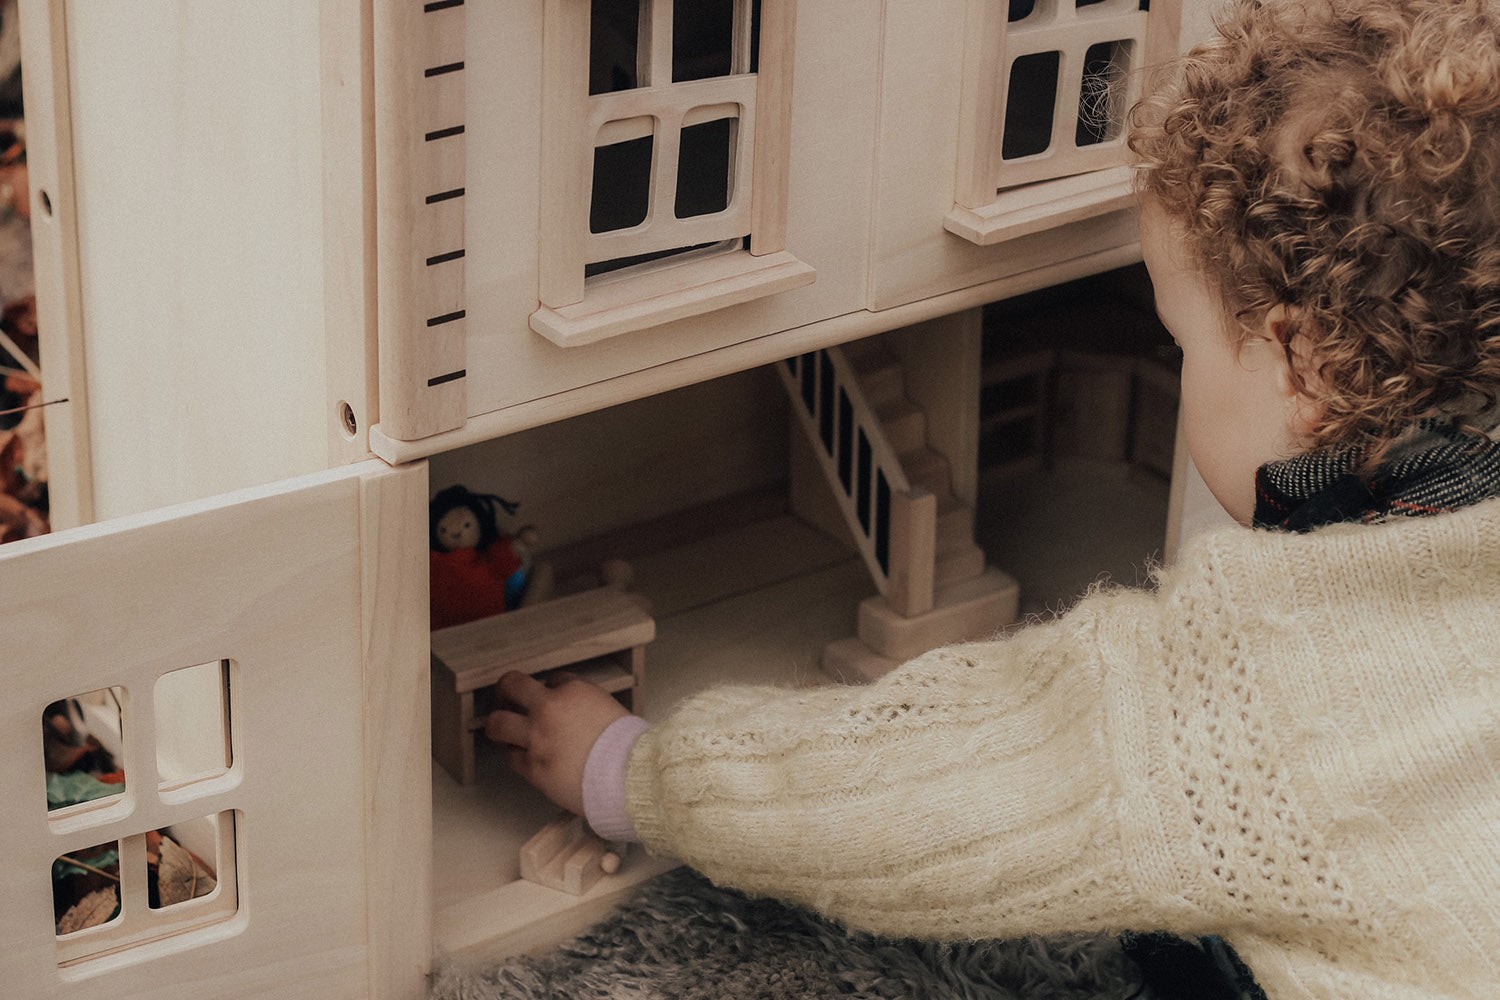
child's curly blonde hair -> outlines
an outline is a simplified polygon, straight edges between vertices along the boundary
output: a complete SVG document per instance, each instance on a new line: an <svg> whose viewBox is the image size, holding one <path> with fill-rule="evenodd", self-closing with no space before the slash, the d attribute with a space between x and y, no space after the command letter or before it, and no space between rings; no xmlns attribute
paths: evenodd
<svg viewBox="0 0 1500 1000"><path fill-rule="evenodd" d="M1289 307L1280 335L1290 360L1296 337L1304 388L1323 405L1314 445L1362 445L1368 458L1376 458L1403 429L1426 416L1445 416L1475 432L1475 418L1495 407L1500 391L1500 19L1492 0L1232 0L1217 18L1222 38L1195 50L1184 60L1173 83L1136 107L1130 146L1143 162L1142 186L1184 230L1186 252L1215 286L1238 328L1257 328L1274 305Z"/></svg>

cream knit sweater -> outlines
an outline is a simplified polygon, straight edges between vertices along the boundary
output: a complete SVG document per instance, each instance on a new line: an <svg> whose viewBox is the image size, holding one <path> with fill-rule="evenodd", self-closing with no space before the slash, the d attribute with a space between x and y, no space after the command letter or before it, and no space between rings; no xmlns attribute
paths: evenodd
<svg viewBox="0 0 1500 1000"><path fill-rule="evenodd" d="M888 935L951 939L1122 929L1222 934L1247 962L1271 998L1500 997L1500 500L1450 514L1371 525L1335 525L1304 536L1231 528L1196 539L1150 591L1094 593L1057 621L1025 628L1006 639L935 650L868 687L792 691L722 687L691 699L636 744L627 773L628 810L643 841L726 884L807 904L854 927Z"/></svg>

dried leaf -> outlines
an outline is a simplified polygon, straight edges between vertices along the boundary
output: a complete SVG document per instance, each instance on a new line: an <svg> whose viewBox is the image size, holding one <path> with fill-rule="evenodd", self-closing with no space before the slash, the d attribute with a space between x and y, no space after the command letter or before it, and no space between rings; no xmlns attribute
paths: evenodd
<svg viewBox="0 0 1500 1000"><path fill-rule="evenodd" d="M196 857L169 837L163 836L161 840L161 859L158 871L158 893L160 906L164 907L183 902L212 892L216 885L214 877Z"/></svg>
<svg viewBox="0 0 1500 1000"><path fill-rule="evenodd" d="M66 912L58 922L57 931L58 935L70 934L91 927L107 923L119 911L119 899L117 887L110 886L88 894Z"/></svg>

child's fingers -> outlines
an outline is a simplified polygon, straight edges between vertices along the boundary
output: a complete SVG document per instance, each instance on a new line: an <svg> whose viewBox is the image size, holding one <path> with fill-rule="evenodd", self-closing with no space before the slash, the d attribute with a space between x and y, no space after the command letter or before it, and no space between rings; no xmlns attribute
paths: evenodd
<svg viewBox="0 0 1500 1000"><path fill-rule="evenodd" d="M496 742L523 749L529 748L531 743L530 722L526 717L516 713L503 710L492 712L487 719L485 730L486 736Z"/></svg>
<svg viewBox="0 0 1500 1000"><path fill-rule="evenodd" d="M524 779L532 784L536 784L536 779L533 772L532 763L526 750L514 748L507 752L508 763L512 769Z"/></svg>
<svg viewBox="0 0 1500 1000"><path fill-rule="evenodd" d="M557 671L548 675L546 685L549 689L553 689L561 687L570 682L577 681L581 679L578 675L569 671Z"/></svg>
<svg viewBox="0 0 1500 1000"><path fill-rule="evenodd" d="M509 671L499 679L497 686L501 696L528 712L535 710L546 696L547 688L532 676L516 671Z"/></svg>

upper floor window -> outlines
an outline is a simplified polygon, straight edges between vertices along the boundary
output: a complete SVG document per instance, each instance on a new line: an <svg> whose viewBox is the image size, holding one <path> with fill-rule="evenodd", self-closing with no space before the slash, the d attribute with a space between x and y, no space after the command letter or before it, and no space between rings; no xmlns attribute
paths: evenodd
<svg viewBox="0 0 1500 1000"><path fill-rule="evenodd" d="M785 199L794 16L793 0L547 0L544 61L543 174L539 296L542 308L532 317L532 327L562 345L583 343L702 312L812 281L812 270L785 253Z"/></svg>
<svg viewBox="0 0 1500 1000"><path fill-rule="evenodd" d="M966 54L963 118L954 208L947 221L948 229L979 243L992 243L1118 207L1129 195L1129 179L1125 164L1125 116L1139 92L1149 33L1167 20L1166 3L1153 15L1149 0L970 0L980 6L970 14L976 27ZM1043 190L1016 190L1023 186L1072 177L1073 181Z"/></svg>

